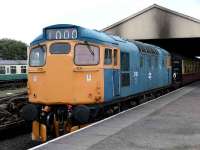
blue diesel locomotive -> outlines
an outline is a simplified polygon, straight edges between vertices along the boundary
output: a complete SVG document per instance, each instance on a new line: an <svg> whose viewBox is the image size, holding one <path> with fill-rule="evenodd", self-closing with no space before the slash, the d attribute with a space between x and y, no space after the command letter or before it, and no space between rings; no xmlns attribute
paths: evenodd
<svg viewBox="0 0 200 150"><path fill-rule="evenodd" d="M117 109L121 109L124 104L131 105L140 97L147 93L151 94L159 90L168 88L172 83L172 78L171 55L165 50L156 46L134 41L129 41L116 36L109 35L105 33L94 30L87 29L79 26L66 24L48 26L43 29L43 33L31 43L29 56L28 91L30 104L25 106L22 110L22 114L25 119L33 122L32 136L33 140L40 140L45 141L47 137L47 133L53 133L57 136L70 131L69 126L86 123L94 121L97 116L108 113L113 112Z"/></svg>

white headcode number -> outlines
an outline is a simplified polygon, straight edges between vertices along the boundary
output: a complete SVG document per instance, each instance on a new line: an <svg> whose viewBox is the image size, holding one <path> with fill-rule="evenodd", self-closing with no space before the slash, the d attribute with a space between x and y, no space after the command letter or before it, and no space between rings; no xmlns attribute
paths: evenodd
<svg viewBox="0 0 200 150"><path fill-rule="evenodd" d="M69 28L71 29L51 29L47 30L47 39L53 40L56 39L56 40L63 39L76 39L78 35L77 34L77 30L72 28L73 29Z"/></svg>
<svg viewBox="0 0 200 150"><path fill-rule="evenodd" d="M70 38L69 33L70 32L66 30L65 32L64 30L64 39L69 39Z"/></svg>
<svg viewBox="0 0 200 150"><path fill-rule="evenodd" d="M62 37L62 35L60 31L56 31L56 39L61 39Z"/></svg>
<svg viewBox="0 0 200 150"><path fill-rule="evenodd" d="M72 33L72 39L76 39L77 37L77 30L73 30Z"/></svg>

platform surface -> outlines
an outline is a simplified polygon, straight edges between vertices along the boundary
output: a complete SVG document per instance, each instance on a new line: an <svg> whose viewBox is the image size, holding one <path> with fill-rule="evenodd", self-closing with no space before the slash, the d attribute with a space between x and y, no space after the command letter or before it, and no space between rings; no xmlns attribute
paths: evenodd
<svg viewBox="0 0 200 150"><path fill-rule="evenodd" d="M200 82L196 82L152 101L144 104L115 116L90 126L77 132L57 138L33 149L40 150L200 150Z"/></svg>

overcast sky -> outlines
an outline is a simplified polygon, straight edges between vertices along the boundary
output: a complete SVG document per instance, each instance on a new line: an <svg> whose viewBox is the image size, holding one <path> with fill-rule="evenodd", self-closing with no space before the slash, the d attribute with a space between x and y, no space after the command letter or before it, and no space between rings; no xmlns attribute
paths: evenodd
<svg viewBox="0 0 200 150"><path fill-rule="evenodd" d="M200 0L1 0L0 7L0 16L1 20L0 25L0 38L9 38L13 39L20 40L28 44L37 36L42 32L42 28L49 25L63 23L80 25L88 28L95 29L99 30L112 24L143 9L155 3L162 6L196 18L200 20Z"/></svg>

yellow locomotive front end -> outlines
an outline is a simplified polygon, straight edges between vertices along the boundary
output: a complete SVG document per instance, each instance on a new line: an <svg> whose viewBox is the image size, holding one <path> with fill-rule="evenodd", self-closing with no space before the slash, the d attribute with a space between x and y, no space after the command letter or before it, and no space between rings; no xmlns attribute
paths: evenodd
<svg viewBox="0 0 200 150"><path fill-rule="evenodd" d="M29 60L29 70L28 83L29 99L31 103L50 105L61 104L75 105L100 103L103 99L103 81L102 77L103 72L102 67L102 63L100 60L101 55L100 51L101 47L98 45L91 44L80 41L72 40L55 40L51 41L48 41L35 46L31 47L30 51Z"/></svg>

